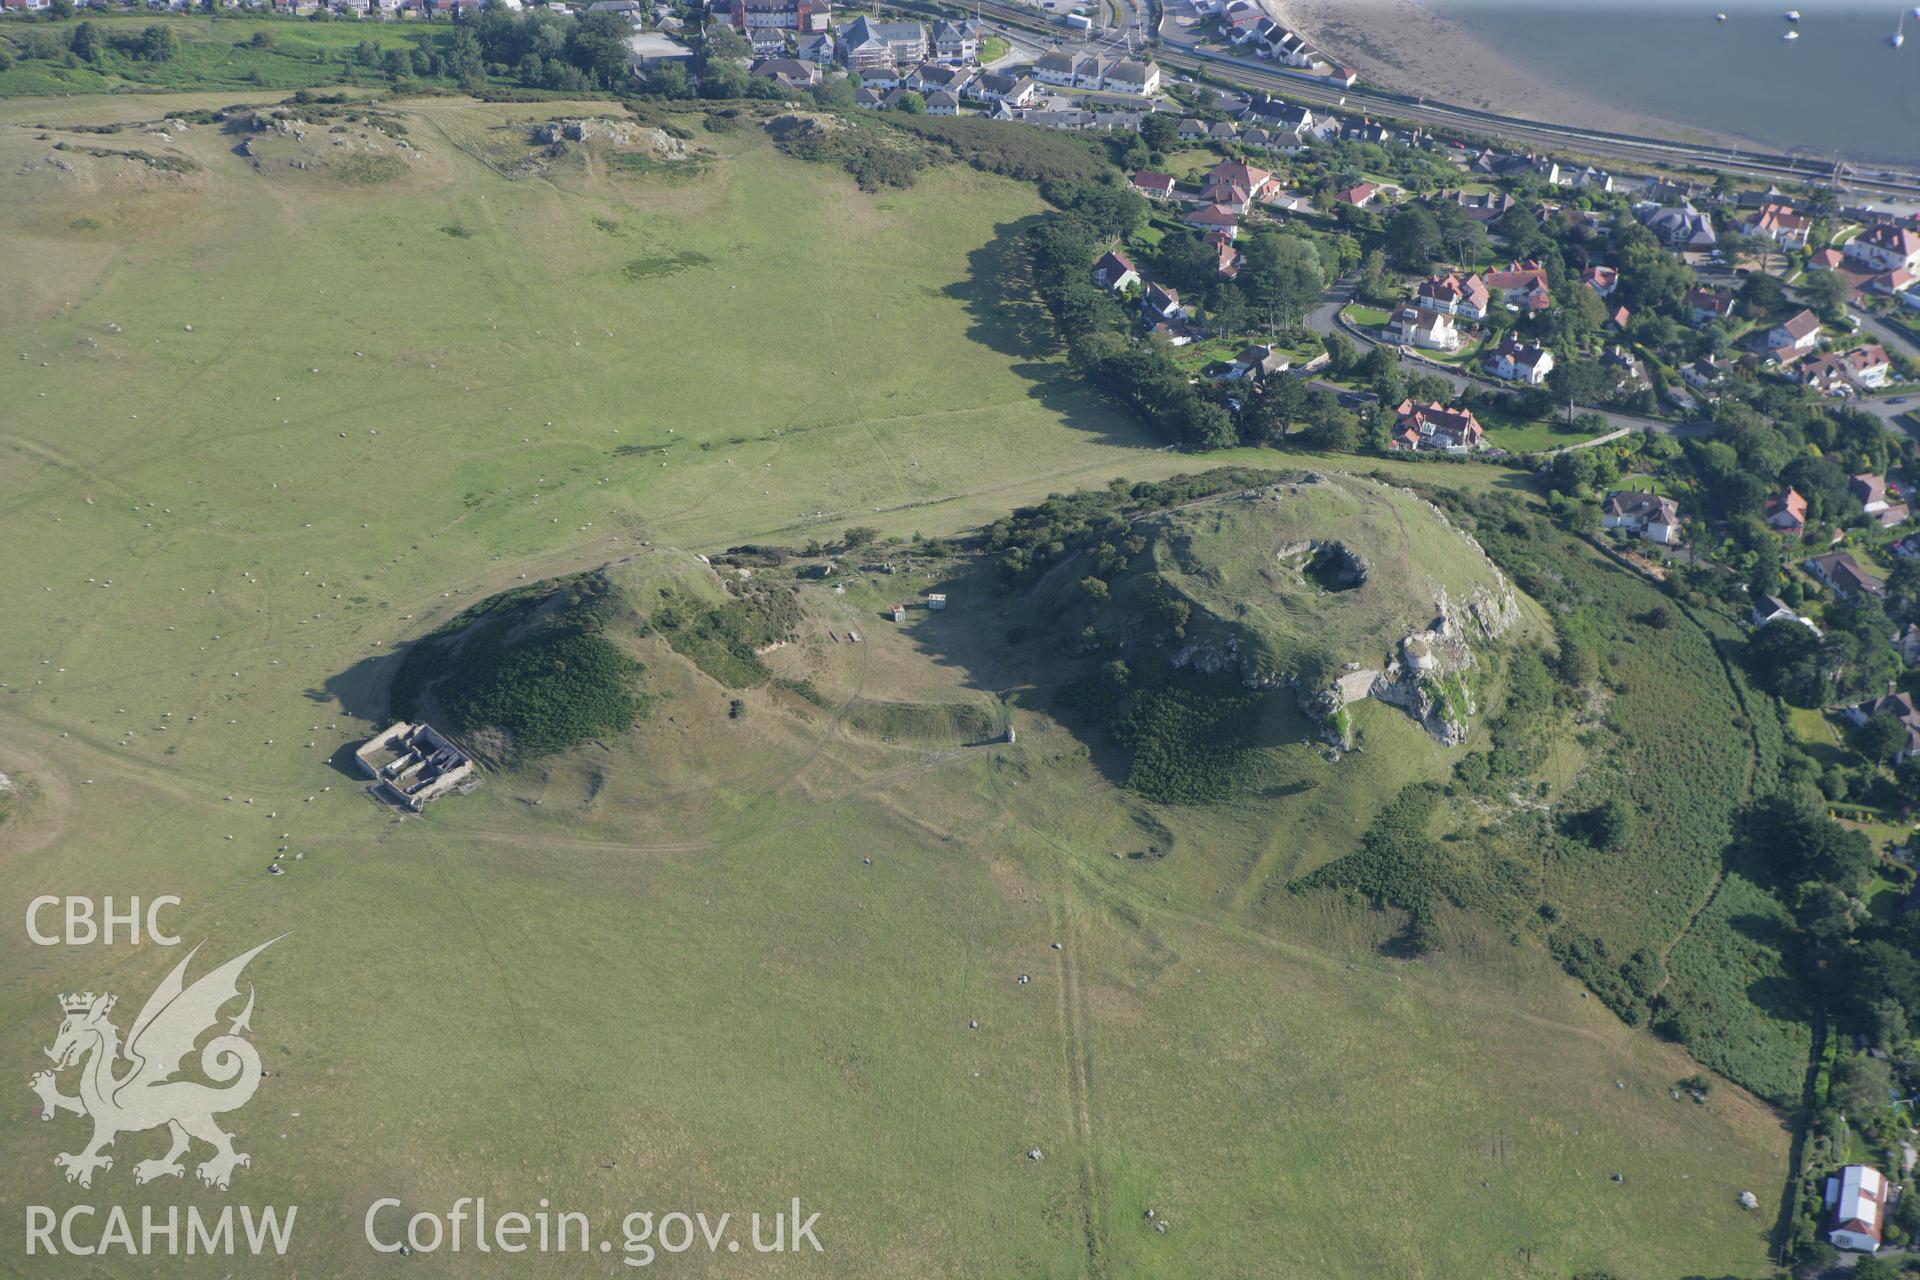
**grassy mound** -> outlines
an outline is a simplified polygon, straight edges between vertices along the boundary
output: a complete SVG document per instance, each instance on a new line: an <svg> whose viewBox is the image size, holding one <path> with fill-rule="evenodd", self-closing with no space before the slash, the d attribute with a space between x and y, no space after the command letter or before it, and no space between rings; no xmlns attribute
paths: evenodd
<svg viewBox="0 0 1920 1280"><path fill-rule="evenodd" d="M1307 475L1199 500L1179 500L1129 521L1113 517L1091 527L1076 550L1055 556L1035 592L1049 607L1048 629L1064 650L1096 659L1098 672L1072 687L1067 700L1130 754L1126 784L1149 798L1178 804L1223 800L1265 773L1256 752L1318 732L1343 744L1352 740L1347 701L1367 696L1373 673L1400 670L1404 641L1449 618L1474 646L1509 623L1515 600L1499 570L1430 504L1404 490L1354 476ZM1462 725L1475 700L1469 684L1488 674L1484 667L1435 673L1429 679L1441 716Z"/></svg>
<svg viewBox="0 0 1920 1280"><path fill-rule="evenodd" d="M644 669L605 634L620 612L610 582L602 574L587 574L555 585L519 590L492 597L409 649L391 690L390 707L395 718L437 717L453 730L474 739L510 763L551 754L603 734L621 733L646 711L649 700L632 686Z"/></svg>

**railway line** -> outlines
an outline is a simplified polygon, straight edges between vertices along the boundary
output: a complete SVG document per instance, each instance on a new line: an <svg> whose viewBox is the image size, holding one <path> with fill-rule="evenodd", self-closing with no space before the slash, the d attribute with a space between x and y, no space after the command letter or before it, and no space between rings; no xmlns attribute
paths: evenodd
<svg viewBox="0 0 1920 1280"><path fill-rule="evenodd" d="M1773 181L1793 181L1891 197L1920 200L1920 176L1882 171L1867 174L1839 159L1783 156L1542 123L1480 110L1438 103L1378 89L1333 85L1317 77L1258 66L1243 58L1162 40L1152 55L1163 67L1206 76L1209 80L1238 89L1267 92L1309 106L1389 118L1450 133L1486 136L1533 148L1553 148L1588 159L1668 169L1699 167ZM997 24L1060 39L1067 34L1045 15L1020 5L980 0L970 10Z"/></svg>

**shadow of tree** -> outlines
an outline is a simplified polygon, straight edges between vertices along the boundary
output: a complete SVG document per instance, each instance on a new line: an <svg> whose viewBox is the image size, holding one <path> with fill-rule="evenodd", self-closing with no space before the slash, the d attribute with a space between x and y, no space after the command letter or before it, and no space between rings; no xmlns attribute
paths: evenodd
<svg viewBox="0 0 1920 1280"><path fill-rule="evenodd" d="M1025 235L1039 220L1038 214L996 226L993 238L970 252L966 277L940 290L944 296L960 301L969 314L968 338L1010 359L1009 370L1029 383L1029 395L1072 427L1098 436L1103 443L1156 447L1162 442L1127 410L1104 399L1077 376L1063 358L1065 353L1052 316L1035 293Z"/></svg>

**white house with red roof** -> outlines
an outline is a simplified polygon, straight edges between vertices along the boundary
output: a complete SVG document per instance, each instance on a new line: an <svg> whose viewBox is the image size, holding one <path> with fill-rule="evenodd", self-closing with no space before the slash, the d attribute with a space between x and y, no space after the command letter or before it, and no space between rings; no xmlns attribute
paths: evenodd
<svg viewBox="0 0 1920 1280"><path fill-rule="evenodd" d="M1416 287L1415 306L1475 320L1484 320L1490 300L1490 292L1484 280L1477 274L1461 277L1453 273L1429 278Z"/></svg>
<svg viewBox="0 0 1920 1280"><path fill-rule="evenodd" d="M1843 250L1847 258L1874 272L1885 272L1900 269L1920 275L1920 233L1890 224L1881 224L1869 228L1847 243Z"/></svg>
<svg viewBox="0 0 1920 1280"><path fill-rule="evenodd" d="M1176 179L1171 175L1144 170L1133 172L1128 183L1137 191L1150 198L1168 198L1174 193Z"/></svg>
<svg viewBox="0 0 1920 1280"><path fill-rule="evenodd" d="M1396 422L1389 445L1395 451L1414 451L1425 450L1464 454L1482 446L1485 432L1470 410L1449 408L1435 401L1421 405L1407 398L1396 408Z"/></svg>
<svg viewBox="0 0 1920 1280"><path fill-rule="evenodd" d="M1230 205L1216 203L1201 205L1191 210L1183 216L1182 221L1209 233L1217 233L1228 239L1237 237L1240 213Z"/></svg>
<svg viewBox="0 0 1920 1280"><path fill-rule="evenodd" d="M1768 331L1765 338L1768 349L1777 353L1790 355L1799 352L1811 351L1821 344L1821 326L1818 318L1811 310L1803 309Z"/></svg>
<svg viewBox="0 0 1920 1280"><path fill-rule="evenodd" d="M1506 303L1516 305L1527 311L1542 311L1551 305L1547 274L1541 263L1534 260L1510 263L1506 269L1487 273L1484 278L1486 286L1491 292L1498 293Z"/></svg>
<svg viewBox="0 0 1920 1280"><path fill-rule="evenodd" d="M1826 1180L1824 1198L1829 1215L1828 1239L1838 1249L1875 1254L1881 1244L1887 1208L1892 1198L1892 1189L1879 1170L1863 1165L1848 1165Z"/></svg>
<svg viewBox="0 0 1920 1280"><path fill-rule="evenodd" d="M1744 235L1769 240L1787 249L1797 249L1805 246L1811 231L1811 219L1798 213L1789 205L1769 202L1761 206L1739 225Z"/></svg>
<svg viewBox="0 0 1920 1280"><path fill-rule="evenodd" d="M1216 166L1207 174L1206 183L1208 187L1220 187L1237 189L1245 192L1247 200L1260 200L1276 188L1276 180L1271 172L1236 161L1226 161Z"/></svg>

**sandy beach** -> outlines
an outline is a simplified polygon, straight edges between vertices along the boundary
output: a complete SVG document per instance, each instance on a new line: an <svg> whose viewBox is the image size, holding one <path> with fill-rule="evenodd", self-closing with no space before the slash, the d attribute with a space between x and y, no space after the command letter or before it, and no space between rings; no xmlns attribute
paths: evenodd
<svg viewBox="0 0 1920 1280"><path fill-rule="evenodd" d="M1355 68L1364 82L1430 99L1549 123L1581 125L1616 132L1753 146L1750 140L1627 111L1573 95L1547 83L1416 0L1265 0L1266 7L1287 25L1301 31L1331 57Z"/></svg>

